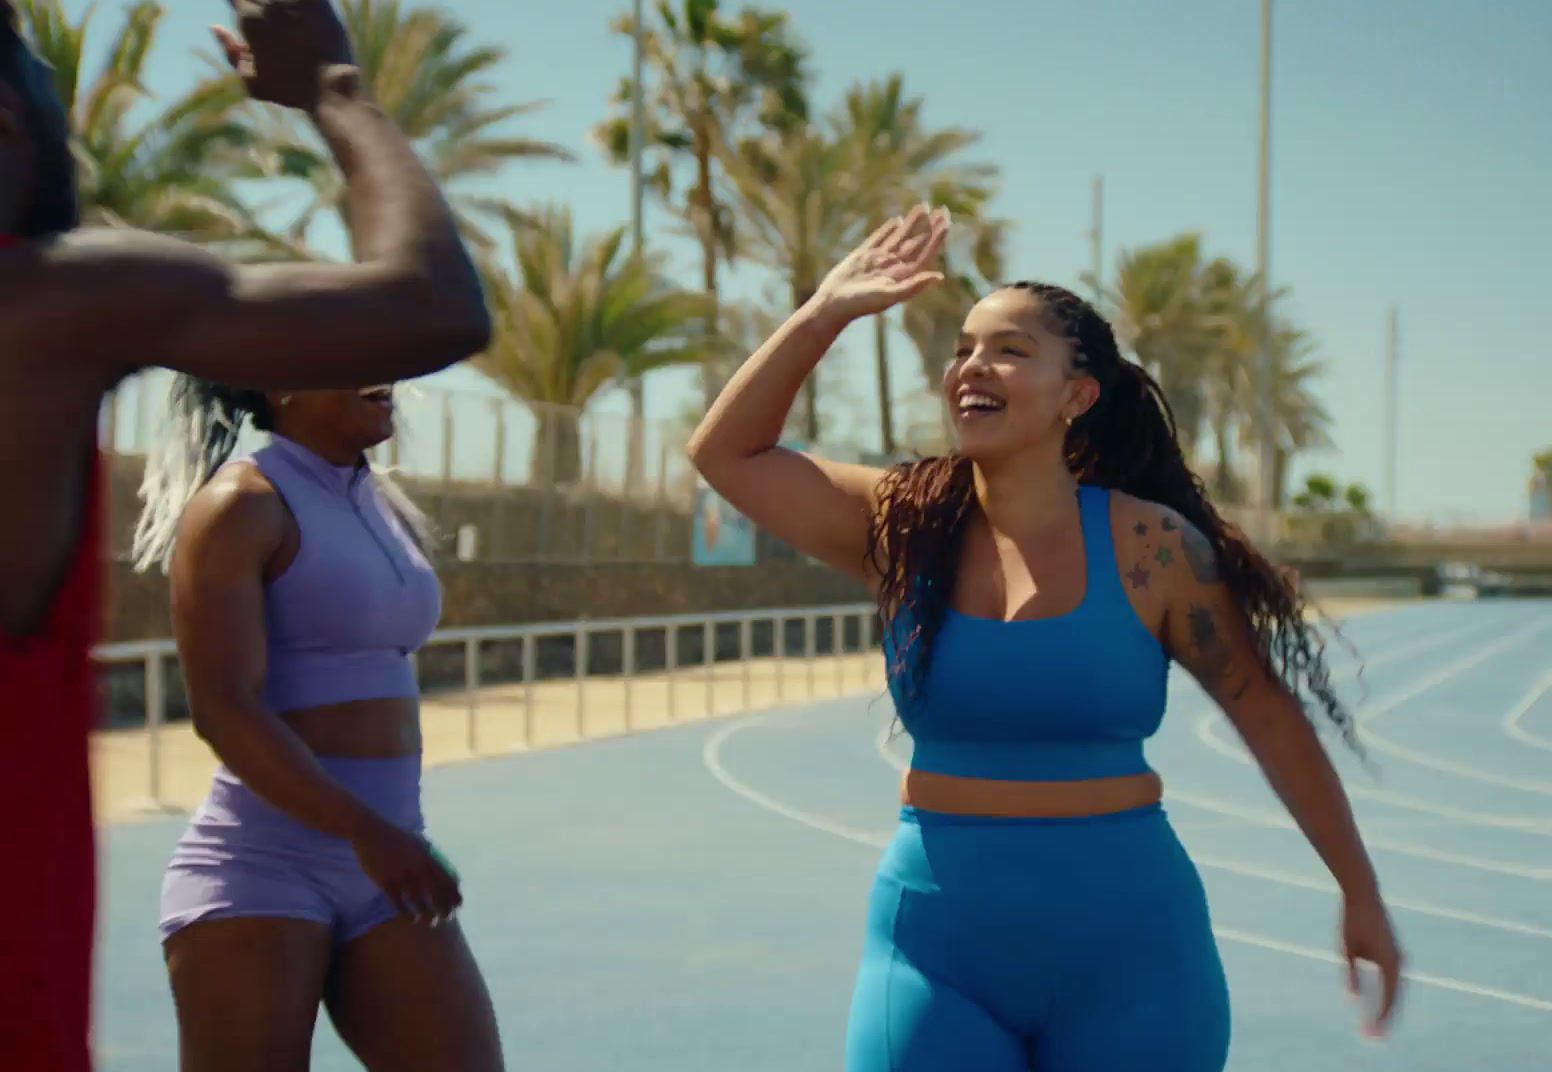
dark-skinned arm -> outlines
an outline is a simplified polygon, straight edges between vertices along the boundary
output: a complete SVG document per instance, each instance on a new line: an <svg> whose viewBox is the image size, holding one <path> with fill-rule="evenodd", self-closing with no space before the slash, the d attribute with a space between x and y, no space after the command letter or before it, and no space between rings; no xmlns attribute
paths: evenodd
<svg viewBox="0 0 1552 1072"><path fill-rule="evenodd" d="M1212 545L1197 528L1170 512L1157 520L1171 564L1162 566L1168 595L1164 626L1165 645L1172 657L1189 671L1229 718L1272 788L1338 884L1344 901L1342 936L1350 990L1358 992L1358 961L1371 960L1380 971L1383 986L1368 1029L1378 1034L1390 1017L1399 991L1402 961L1380 892L1378 878L1356 824L1347 794L1300 701L1263 664L1248 620L1221 577Z"/></svg>
<svg viewBox="0 0 1552 1072"><path fill-rule="evenodd" d="M313 121L343 174L348 191L345 213L358 263L231 264L194 245L131 230L81 232L39 247L37 263L16 274L30 279L31 342L67 359L105 361L117 375L148 365L161 365L239 386L260 388L354 386L424 375L468 357L487 345L491 329L478 274L459 235L454 215L406 138L367 95L341 23L327 0L234 0L241 36L218 30L222 47L255 98L297 108Z"/></svg>
<svg viewBox="0 0 1552 1072"><path fill-rule="evenodd" d="M283 539L286 511L278 495L244 465L226 470L192 499L181 521L169 575L173 630L189 694L195 731L252 791L299 822L331 836L350 839L376 819L365 804L331 778L296 734L263 706L262 695L266 669L263 570Z"/></svg>
<svg viewBox="0 0 1552 1072"><path fill-rule="evenodd" d="M265 672L264 571L284 537L287 515L278 494L252 469L240 465L221 474L192 499L181 522L170 574L174 633L188 688L196 732L252 792L308 827L349 842L365 874L410 918L435 924L449 917L462 902L458 880L436 857L426 840L383 819L329 775L303 741L262 703Z"/></svg>
<svg viewBox="0 0 1552 1072"><path fill-rule="evenodd" d="M1169 594L1165 623L1166 646L1172 658L1186 668L1229 718L1276 792L1344 892L1350 896L1371 894L1379 888L1377 878L1359 835L1345 791L1300 702L1262 666L1249 625L1218 573L1210 542L1193 526L1178 517L1164 520L1174 531L1164 535L1164 546L1174 545L1171 567L1162 567Z"/></svg>
<svg viewBox="0 0 1552 1072"><path fill-rule="evenodd" d="M797 549L865 582L875 582L868 560L871 523L877 508L883 470L832 461L779 447L784 424L803 385L844 328L858 317L878 313L936 283L942 276L925 269L936 259L948 230L947 214L930 213L924 205L884 225L828 273L815 295L787 320L736 372L693 434L687 449L691 461L710 486L757 526Z"/></svg>

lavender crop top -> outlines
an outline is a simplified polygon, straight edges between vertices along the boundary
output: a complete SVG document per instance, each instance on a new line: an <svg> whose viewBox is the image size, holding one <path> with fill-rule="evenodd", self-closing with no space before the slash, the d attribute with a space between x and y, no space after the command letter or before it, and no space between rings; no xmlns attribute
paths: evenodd
<svg viewBox="0 0 1552 1072"><path fill-rule="evenodd" d="M265 590L267 657L264 702L274 714L342 702L418 695L418 684L411 656L432 633L441 615L441 593L434 571L405 526L375 489L367 466L337 467L290 440L274 435L271 444L249 456L281 496L300 528L300 545L294 560Z"/></svg>

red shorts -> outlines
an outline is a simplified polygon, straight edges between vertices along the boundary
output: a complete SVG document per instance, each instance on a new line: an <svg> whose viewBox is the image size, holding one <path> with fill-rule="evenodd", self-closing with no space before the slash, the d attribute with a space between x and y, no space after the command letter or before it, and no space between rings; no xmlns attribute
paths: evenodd
<svg viewBox="0 0 1552 1072"><path fill-rule="evenodd" d="M0 768L0 858L6 872L0 880L0 1067L9 1072L90 1072L91 971L95 904L95 853L86 762L87 741L82 733L68 755L42 755L15 747L16 737L8 738Z"/></svg>

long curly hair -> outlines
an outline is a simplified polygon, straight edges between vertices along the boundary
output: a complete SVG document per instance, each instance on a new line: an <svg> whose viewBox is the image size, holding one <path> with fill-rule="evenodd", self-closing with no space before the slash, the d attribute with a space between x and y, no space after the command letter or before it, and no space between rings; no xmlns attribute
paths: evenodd
<svg viewBox="0 0 1552 1072"><path fill-rule="evenodd" d="M1306 603L1297 587L1212 506L1201 479L1189 468L1178 438L1174 415L1157 381L1141 366L1123 358L1111 326L1088 302L1064 288L1039 282L1017 282L1002 288L1026 291L1038 299L1047 327L1072 343L1074 367L1097 380L1101 393L1095 405L1073 421L1065 437L1066 466L1079 482L1116 490L1174 509L1199 530L1211 544L1221 578L1249 622L1263 667L1306 704L1312 699L1356 751L1355 720L1333 691L1320 631L1306 619ZM973 462L952 452L888 469L879 488L879 505L871 525L869 560L879 579L878 608L893 634L891 674L910 701L920 692L952 593L966 522L976 508Z"/></svg>
<svg viewBox="0 0 1552 1072"><path fill-rule="evenodd" d="M35 156L31 199L16 226L20 237L37 239L50 237L73 229L79 222L75 161L70 146L69 121L55 91L54 70L30 50L17 27L15 12L8 0L0 0L0 78L18 93L24 107L26 124L33 141Z"/></svg>

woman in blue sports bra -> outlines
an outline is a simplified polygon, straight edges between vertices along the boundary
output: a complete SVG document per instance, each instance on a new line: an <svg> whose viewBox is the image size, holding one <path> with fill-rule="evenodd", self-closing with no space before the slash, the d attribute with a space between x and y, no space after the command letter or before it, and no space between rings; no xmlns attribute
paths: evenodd
<svg viewBox="0 0 1552 1072"><path fill-rule="evenodd" d="M920 207L887 223L830 272L817 293L740 368L694 435L690 456L711 485L745 515L786 542L870 583L880 603L891 692L915 750L902 784L902 822L878 869L846 1043L847 1072L1023 1072L1219 1072L1229 1047L1229 1000L1201 882L1160 807L1162 784L1142 753L1164 712L1168 662L1181 662L1224 710L1343 891L1342 948L1355 986L1359 961L1376 965L1384 986L1366 1031L1383 1030L1398 994L1401 958L1374 873L1340 783L1304 710L1307 697L1353 742L1353 720L1332 692L1319 638L1290 582L1214 510L1184 458L1167 404L1150 374L1122 357L1110 325L1085 301L1055 285L1022 282L993 291L970 310L942 386L959 441L955 453L882 470L830 462L776 446L801 385L848 322L881 312L942 281L933 268L950 226L947 212Z"/></svg>

